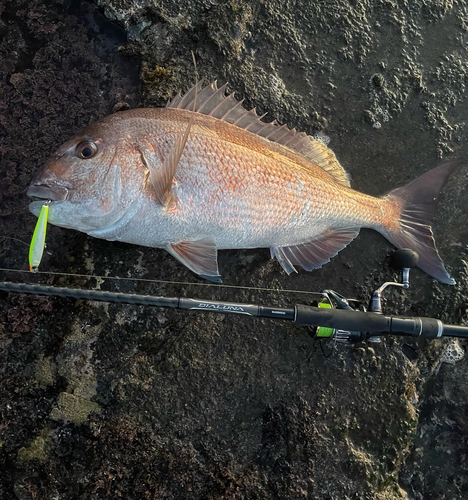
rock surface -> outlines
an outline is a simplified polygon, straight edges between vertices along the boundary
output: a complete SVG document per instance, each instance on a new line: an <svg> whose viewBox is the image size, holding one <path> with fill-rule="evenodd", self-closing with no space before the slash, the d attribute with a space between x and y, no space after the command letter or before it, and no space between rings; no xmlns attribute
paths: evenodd
<svg viewBox="0 0 468 500"><path fill-rule="evenodd" d="M97 498L240 499L466 499L468 492L466 459L468 402L466 360L450 365L445 342L418 342L390 339L372 347L350 349L338 346L328 359L306 331L270 321L194 314L1 293L0 302L0 499L93 499ZM96 0L96 4L72 1L5 0L0 5L0 267L20 270L26 268L27 246L35 223L24 193L30 178L54 149L84 125L111 112L131 107L161 105L177 91L187 89L195 77L190 51L196 54L199 74L206 80L227 81L231 90L271 118L310 133L325 133L341 162L352 174L354 188L378 196L435 166L441 157L467 157L468 9L463 1L431 0L412 2L327 0L322 2L214 0L160 1ZM220 267L225 283L251 289L212 288L172 283L195 281L193 276L163 251L91 239L79 233L51 227L43 270L76 275L40 275L33 278L43 283L155 294L193 296L286 306L312 300L311 295L260 290L276 288L313 291L328 288L363 299L394 274L388 264L389 247L379 235L366 231L322 270L286 277L265 250L220 252ZM386 312L436 316L453 323L467 322L468 252L467 166L462 166L446 185L434 226L439 248L458 285L442 287L415 270L410 291L387 293ZM81 277L77 274L167 280L156 282ZM32 281L31 276L2 271L2 279Z"/></svg>

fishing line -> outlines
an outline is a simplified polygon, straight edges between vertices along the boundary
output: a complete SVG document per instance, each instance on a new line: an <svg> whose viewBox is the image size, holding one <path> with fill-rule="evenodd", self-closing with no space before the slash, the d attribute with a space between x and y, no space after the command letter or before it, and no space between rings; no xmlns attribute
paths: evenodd
<svg viewBox="0 0 468 500"><path fill-rule="evenodd" d="M51 275L69 277L74 277L91 279L95 278L105 280L128 281L136 281L141 282L189 286L210 287L244 290L249 291L259 291L280 293L303 294L322 296L320 292L307 291L303 290L285 289L276 289L264 287L254 287L231 285L208 283L186 282L180 281L162 280L143 278L131 278L115 276L92 275L84 274L66 273L62 272L42 271L34 271L34 274ZM7 272L32 274L29 270L14 269L4 268L0 268L0 271Z"/></svg>
<svg viewBox="0 0 468 500"><path fill-rule="evenodd" d="M6 236L0 236L0 240L5 239L7 239L15 241L23 244L29 248L30 246L30 244L24 241L17 238Z"/></svg>

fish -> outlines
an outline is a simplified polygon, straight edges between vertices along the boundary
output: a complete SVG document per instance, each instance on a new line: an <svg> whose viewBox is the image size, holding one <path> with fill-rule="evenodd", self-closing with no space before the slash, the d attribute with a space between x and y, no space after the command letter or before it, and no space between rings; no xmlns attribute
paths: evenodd
<svg viewBox="0 0 468 500"><path fill-rule="evenodd" d="M118 112L90 125L62 145L33 177L26 194L33 199L28 208L37 216L45 200L50 200L49 222L54 225L80 231L96 238L164 249L198 276L216 282L221 282L218 264L218 249L268 248L287 274L297 272L297 266L309 271L321 267L357 237L361 228L370 228L379 232L398 248L410 248L419 254L418 267L442 283L454 284L438 253L430 224L441 189L462 160L451 160L425 173L405 186L396 188L382 197L374 197L352 189L349 176L328 146L303 132L272 122L265 122L254 109L248 110L232 94L226 95L226 85L218 87L215 82L206 86L198 83L183 95L179 93L162 108L142 108Z"/></svg>

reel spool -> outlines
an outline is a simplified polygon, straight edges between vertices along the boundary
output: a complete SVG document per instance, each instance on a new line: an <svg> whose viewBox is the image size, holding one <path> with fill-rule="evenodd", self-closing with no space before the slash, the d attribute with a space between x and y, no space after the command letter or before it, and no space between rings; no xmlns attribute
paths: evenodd
<svg viewBox="0 0 468 500"><path fill-rule="evenodd" d="M318 326L316 327L309 327L309 331L311 332L313 338L325 339L329 339L335 337L335 329L327 327ZM317 300L312 302L312 305L319 308L328 309L333 309L334 307L332 303L328 297L324 297L318 301Z"/></svg>

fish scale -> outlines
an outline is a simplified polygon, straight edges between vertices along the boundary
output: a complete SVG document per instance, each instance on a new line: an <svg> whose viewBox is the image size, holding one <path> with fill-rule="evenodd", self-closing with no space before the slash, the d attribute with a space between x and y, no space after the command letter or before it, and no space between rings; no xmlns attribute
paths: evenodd
<svg viewBox="0 0 468 500"><path fill-rule="evenodd" d="M211 86L191 88L185 96L178 95L164 108L130 110L111 115L88 127L62 146L32 181L28 194L36 198L52 200L49 210L49 223L79 230L95 237L165 249L195 273L212 280L219 280L217 249L268 247L287 273L296 272L296 265L308 270L320 267L354 239L362 227L376 229L397 247L411 248L420 254L419 267L442 282L453 283L436 250L430 223L440 191L448 177L461 162L452 160L428 172L406 186L394 190L379 199L351 189L348 176L332 152L326 145L303 133L263 121L255 112L246 110L231 96L224 96L224 87ZM32 212L37 214L42 203L34 201L30 206Z"/></svg>
<svg viewBox="0 0 468 500"><path fill-rule="evenodd" d="M247 148L241 156L236 150L237 146L218 138L212 139L200 136L195 129L186 145L174 179L190 194L188 200L182 197L181 210L196 214L197 220L209 222L213 214L217 214L221 220L240 206L246 210L238 216L250 218L252 234L260 231L269 232L296 220L302 213L312 220L328 219L339 214L347 214L349 219L362 221L363 217L358 213L353 217L353 211L358 212L359 207L350 189L351 196L331 183L317 181L308 172L298 168L292 171L289 165L285 166L281 161L269 157L265 159L263 154ZM209 158L203 168L193 168L192 158ZM307 240L312 235L315 228L311 227L309 234L294 235L295 239ZM220 243L218 248L233 248L226 246ZM251 241L252 247L257 246L257 241ZM194 192L199 193L197 198L191 197ZM324 203L327 198L331 199L332 203ZM206 179L201 185L199 178ZM215 200L223 200L218 205Z"/></svg>

